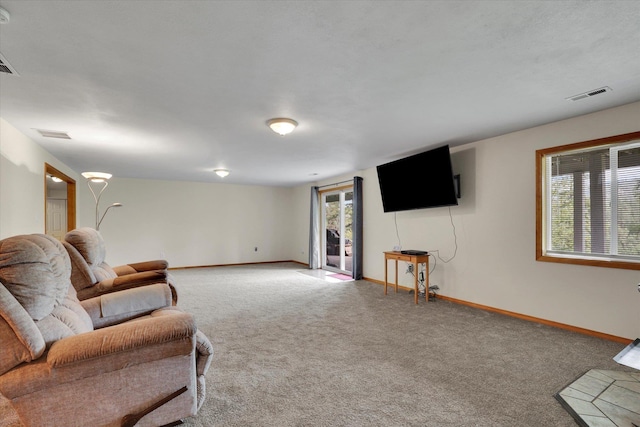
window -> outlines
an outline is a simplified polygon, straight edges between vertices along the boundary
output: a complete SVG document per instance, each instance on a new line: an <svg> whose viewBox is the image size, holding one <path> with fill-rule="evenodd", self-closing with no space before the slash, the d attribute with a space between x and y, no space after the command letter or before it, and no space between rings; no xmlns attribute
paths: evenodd
<svg viewBox="0 0 640 427"><path fill-rule="evenodd" d="M537 193L536 258L541 261L558 262L640 270L640 132L536 151Z"/></svg>

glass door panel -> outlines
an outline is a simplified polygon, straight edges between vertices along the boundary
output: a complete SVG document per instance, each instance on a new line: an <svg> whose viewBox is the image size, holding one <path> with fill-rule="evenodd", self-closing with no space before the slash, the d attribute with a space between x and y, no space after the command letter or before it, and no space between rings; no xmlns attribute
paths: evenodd
<svg viewBox="0 0 640 427"><path fill-rule="evenodd" d="M323 194L322 199L323 235L323 268L347 274L351 274L352 268L352 216L353 190L339 191Z"/></svg>

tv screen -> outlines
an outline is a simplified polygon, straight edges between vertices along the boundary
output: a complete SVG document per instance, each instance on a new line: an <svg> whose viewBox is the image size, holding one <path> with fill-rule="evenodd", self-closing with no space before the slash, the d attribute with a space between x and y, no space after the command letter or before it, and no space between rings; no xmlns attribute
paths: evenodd
<svg viewBox="0 0 640 427"><path fill-rule="evenodd" d="M449 145L441 147L378 166L377 170L384 212L392 212L446 206L457 205L457 191L454 179L449 149Z"/></svg>

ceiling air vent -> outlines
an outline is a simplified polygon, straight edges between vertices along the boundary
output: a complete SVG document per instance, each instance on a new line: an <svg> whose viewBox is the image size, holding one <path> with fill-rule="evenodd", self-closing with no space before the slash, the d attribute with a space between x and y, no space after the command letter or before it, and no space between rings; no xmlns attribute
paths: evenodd
<svg viewBox="0 0 640 427"><path fill-rule="evenodd" d="M37 129L34 130L38 131L41 135L41 136L50 138L67 139L71 139L71 138L66 132L56 131Z"/></svg>
<svg viewBox="0 0 640 427"><path fill-rule="evenodd" d="M16 71L8 62L0 52L0 72L8 74L10 74L18 76L19 75Z"/></svg>
<svg viewBox="0 0 640 427"><path fill-rule="evenodd" d="M576 101L587 98L599 95L607 92L611 92L613 90L609 87L604 87L596 89L583 93L566 98L565 99L569 101Z"/></svg>

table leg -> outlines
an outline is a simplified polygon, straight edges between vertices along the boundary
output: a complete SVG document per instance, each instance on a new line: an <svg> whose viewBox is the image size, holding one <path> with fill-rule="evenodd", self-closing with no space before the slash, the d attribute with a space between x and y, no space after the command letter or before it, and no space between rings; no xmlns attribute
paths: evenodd
<svg viewBox="0 0 640 427"><path fill-rule="evenodd" d="M384 261L384 293L386 296L387 292L387 283L388 285L387 276L387 265L389 262L385 256Z"/></svg>
<svg viewBox="0 0 640 427"><path fill-rule="evenodd" d="M395 263L395 293L399 292L398 291L398 261L396 258Z"/></svg>
<svg viewBox="0 0 640 427"><path fill-rule="evenodd" d="M388 279L387 280L388 274L388 261L386 257L385 258L385 276L384 291L384 295L387 295L387 291Z"/></svg>

